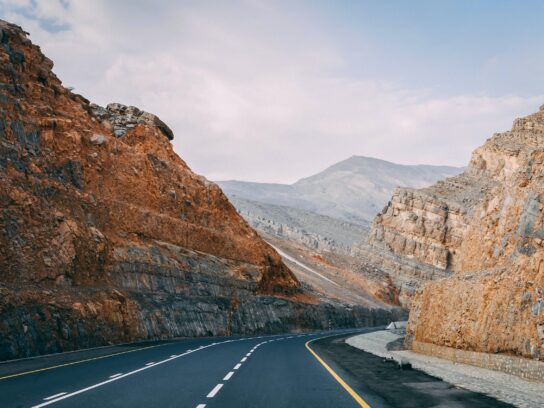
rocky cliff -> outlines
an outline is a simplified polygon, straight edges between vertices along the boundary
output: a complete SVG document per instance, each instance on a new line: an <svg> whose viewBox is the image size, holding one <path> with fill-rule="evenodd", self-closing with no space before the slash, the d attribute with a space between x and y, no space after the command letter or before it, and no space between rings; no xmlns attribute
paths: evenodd
<svg viewBox="0 0 544 408"><path fill-rule="evenodd" d="M411 340L470 350L517 355L544 360L544 105L539 112L515 121L511 131L496 134L473 153L469 166L464 173L421 190L398 189L388 205L376 219L372 228L370 241L363 251L390 273L401 290L401 300L411 307L408 335Z"/></svg>
<svg viewBox="0 0 544 408"><path fill-rule="evenodd" d="M387 322L390 311L357 307L349 309L333 302L321 303L304 291L276 252L262 240L239 215L216 185L193 173L173 151L170 141L174 136L166 124L152 114L117 103L102 108L67 90L52 72L53 63L31 42L20 28L0 20L0 359L4 359L140 339L294 330L328 327L329 318L339 327Z"/></svg>

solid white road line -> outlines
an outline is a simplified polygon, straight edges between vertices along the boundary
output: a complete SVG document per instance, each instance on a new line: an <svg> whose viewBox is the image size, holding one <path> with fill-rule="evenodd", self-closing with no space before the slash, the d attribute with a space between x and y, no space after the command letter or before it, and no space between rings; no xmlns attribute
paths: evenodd
<svg viewBox="0 0 544 408"><path fill-rule="evenodd" d="M112 375L108 378L111 378L109 379L117 377L121 375L122 375L122 373L118 373L113 375Z"/></svg>
<svg viewBox="0 0 544 408"><path fill-rule="evenodd" d="M66 392L61 392L63 393L55 394L55 395L44 398L45 401L50 400L66 394L68 393Z"/></svg>
<svg viewBox="0 0 544 408"><path fill-rule="evenodd" d="M205 408L206 406L206 404L200 404L195 408Z"/></svg>
<svg viewBox="0 0 544 408"><path fill-rule="evenodd" d="M156 364L154 362L150 362L144 365L149 366ZM171 356L170 358L172 358Z"/></svg>
<svg viewBox="0 0 544 408"><path fill-rule="evenodd" d="M197 350L191 351L186 352L177 356L173 358L169 358L158 362L153 365L143 367L127 373L90 386L68 394L63 395L51 400L38 405L33 406L32 408L40 408L74 396L102 386L107 384L135 374L145 370L153 368L157 366L192 353L199 351L206 348L210 347L210 344Z"/></svg>
<svg viewBox="0 0 544 408"><path fill-rule="evenodd" d="M235 365L237 366L233 366L235 367L232 369L237 370L241 367L241 364L239 363L237 364Z"/></svg>
<svg viewBox="0 0 544 408"><path fill-rule="evenodd" d="M233 376L234 372L232 371L228 373L223 379L225 381L227 381Z"/></svg>
<svg viewBox="0 0 544 408"><path fill-rule="evenodd" d="M219 391L223 386L223 384L217 384L207 396L207 398L213 398Z"/></svg>
<svg viewBox="0 0 544 408"><path fill-rule="evenodd" d="M178 356L177 355L171 355L170 358L174 358Z"/></svg>

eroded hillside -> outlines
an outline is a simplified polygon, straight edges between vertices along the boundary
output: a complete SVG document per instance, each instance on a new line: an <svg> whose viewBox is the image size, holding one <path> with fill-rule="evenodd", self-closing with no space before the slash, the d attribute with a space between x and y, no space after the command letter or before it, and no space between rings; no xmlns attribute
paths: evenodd
<svg viewBox="0 0 544 408"><path fill-rule="evenodd" d="M389 319L391 312L375 309L345 310L341 304L323 303L301 289L300 284L275 251L261 239L238 214L217 185L196 174L174 153L170 141L175 135L156 115L115 103L102 108L67 90L52 72L53 64L18 26L0 21L0 274L0 359L10 358L138 339L294 330L327 327L331 318L341 326L383 323Z"/></svg>
<svg viewBox="0 0 544 408"><path fill-rule="evenodd" d="M496 134L474 152L468 168L463 174L445 180L425 190L398 189L389 204L374 222L369 245L364 247L364 254L390 273L396 285L401 288L401 299L405 305L411 305L409 335L412 340L477 351L509 353L539 359L544 357L544 105L539 112L515 121L511 131Z"/></svg>

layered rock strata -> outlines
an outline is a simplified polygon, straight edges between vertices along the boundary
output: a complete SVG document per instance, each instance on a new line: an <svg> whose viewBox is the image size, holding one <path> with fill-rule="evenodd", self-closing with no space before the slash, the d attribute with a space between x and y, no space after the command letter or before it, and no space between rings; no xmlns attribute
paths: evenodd
<svg viewBox="0 0 544 408"><path fill-rule="evenodd" d="M102 108L67 90L51 71L53 65L17 26L0 20L0 359L5 359L133 340L182 336L222 335L326 328L331 319L337 327L385 323L391 315L388 311L358 307L348 309L334 302L321 303L304 291L276 252L259 237L239 215L216 185L197 175L175 154L170 143L173 133L158 117L135 108L114 103Z"/></svg>
<svg viewBox="0 0 544 408"><path fill-rule="evenodd" d="M468 168L462 175L451 178L423 190L399 189L383 212L375 219L368 248L375 250L372 255L394 278L401 288L401 299L411 307L408 335L410 339L420 342L475 351L512 354L537 359L544 359L544 106L539 112L515 121L511 131L496 134L474 152Z"/></svg>

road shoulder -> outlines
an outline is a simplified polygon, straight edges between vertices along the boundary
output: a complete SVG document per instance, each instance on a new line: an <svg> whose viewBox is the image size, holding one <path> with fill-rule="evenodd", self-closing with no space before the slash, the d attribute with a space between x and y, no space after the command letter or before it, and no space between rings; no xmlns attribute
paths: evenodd
<svg viewBox="0 0 544 408"><path fill-rule="evenodd" d="M512 375L469 365L456 363L447 360L420 354L408 350L398 351L387 350L385 346L399 336L389 331L384 330L351 337L345 340L349 345L370 353L383 357L409 362L414 368L462 388L490 396L504 402L523 408L535 408L544 406L544 384L525 380Z"/></svg>
<svg viewBox="0 0 544 408"><path fill-rule="evenodd" d="M360 350L345 343L345 339L350 336L343 335L334 337L320 339L312 343L312 347L319 356L336 372L373 408L420 408L440 406L468 406L476 408L504 408L513 406L487 396L457 387L418 370L402 370L393 362L389 362L382 358Z"/></svg>

